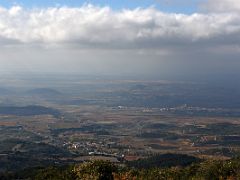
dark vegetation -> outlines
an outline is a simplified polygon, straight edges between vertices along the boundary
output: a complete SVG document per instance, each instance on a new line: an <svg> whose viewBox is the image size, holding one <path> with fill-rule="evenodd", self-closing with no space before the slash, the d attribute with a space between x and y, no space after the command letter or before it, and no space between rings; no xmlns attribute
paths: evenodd
<svg viewBox="0 0 240 180"><path fill-rule="evenodd" d="M228 160L210 160L199 162L195 162L186 166L179 166L172 165L168 167L162 167L138 168L134 168L127 166L122 166L111 163L107 161L98 160L79 164L64 166L57 166L43 167L27 169L17 172L2 172L0 175L0 179L4 180L11 179L23 179L46 180L80 180L78 179L87 180L93 179L100 180L124 180L143 179L156 180L154 179L164 180L168 179L175 180L218 180L223 179L234 180L240 178L240 159L238 158ZM150 161L147 158L146 161ZM165 161L169 161L166 158Z"/></svg>
<svg viewBox="0 0 240 180"><path fill-rule="evenodd" d="M10 140L2 141L0 144L4 148L0 150L0 171L10 171L19 170L31 167L44 166L54 165L54 164L58 163L65 164L65 161L60 159L62 158L60 157L72 157L72 156L69 152L57 147L48 144L42 143L36 143L24 141L16 139L8 139ZM71 162L66 162L66 163L70 163Z"/></svg>
<svg viewBox="0 0 240 180"><path fill-rule="evenodd" d="M51 108L42 106L38 106L32 105L30 106L19 107L13 106L0 106L0 114L3 115L8 115L25 116L43 115L52 115L56 117L57 117L61 114L60 113L58 110Z"/></svg>
<svg viewBox="0 0 240 180"><path fill-rule="evenodd" d="M222 109L218 110L198 110L192 109L194 110L188 110L185 109L181 110L175 110L171 112L174 114L180 116L191 116L208 117L238 117L240 116L240 112L239 110L235 111L237 110L228 109L230 110L220 110Z"/></svg>
<svg viewBox="0 0 240 180"><path fill-rule="evenodd" d="M144 159L140 159L135 161L131 161L127 163L128 166L140 169L145 169L156 168L160 167L165 168L176 166L187 166L193 163L200 162L200 159L199 159L195 157L186 155L178 154L162 154L158 155L157 155Z"/></svg>
<svg viewBox="0 0 240 180"><path fill-rule="evenodd" d="M88 124L90 125L85 125L79 128L71 128L51 129L52 134L56 135L61 133L70 131L73 132L84 132L100 134L109 134L109 131L113 129L113 128L117 128L117 126L115 125L110 124L108 125L104 124L106 125L100 124Z"/></svg>
<svg viewBox="0 0 240 180"><path fill-rule="evenodd" d="M190 134L200 134L217 135L230 135L228 134L235 135L240 135L240 130L239 132L240 126L240 125L236 124L228 123L213 123L215 124L210 124L203 128L204 127L197 127L192 125L190 126L185 126L185 128L187 131L191 130Z"/></svg>
<svg viewBox="0 0 240 180"><path fill-rule="evenodd" d="M0 152L3 149L9 147L4 143L13 143L11 144L16 145L19 140L24 139L28 139L32 141L39 141L43 139L42 137L37 134L26 130L20 125L16 126L0 126Z"/></svg>
<svg viewBox="0 0 240 180"><path fill-rule="evenodd" d="M151 132L144 132L138 135L138 137L145 138L153 139L156 138L163 138L169 140L175 140L179 138L179 136L173 133L163 132L157 131L153 131Z"/></svg>

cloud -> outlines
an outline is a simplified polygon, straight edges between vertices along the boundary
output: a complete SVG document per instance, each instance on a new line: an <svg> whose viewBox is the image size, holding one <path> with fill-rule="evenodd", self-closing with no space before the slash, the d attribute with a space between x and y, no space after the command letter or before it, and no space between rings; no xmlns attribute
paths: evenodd
<svg viewBox="0 0 240 180"><path fill-rule="evenodd" d="M62 46L69 45L77 46L79 48L98 48L135 49L137 48L142 49L157 48L166 49L190 47L203 48L222 46L234 46L240 43L240 13L236 11L221 13L196 13L188 15L187 14L165 13L151 7L142 9L142 8L117 10L113 10L109 7L101 7L90 5L85 5L77 8L65 7L58 7L25 9L18 6L14 6L10 8L0 8L0 45L13 45L18 44L29 45L38 44L47 46L52 45ZM215 2L221 2L211 0L204 6L210 8ZM220 9L224 3L220 3L215 9ZM236 4L236 8L240 7L236 2L232 0ZM231 2L226 0L221 0L222 2Z"/></svg>
<svg viewBox="0 0 240 180"><path fill-rule="evenodd" d="M202 7L200 7L204 10L207 10L209 12L235 12L233 11L238 12L240 12L240 5L239 0L208 0L203 3L202 2Z"/></svg>

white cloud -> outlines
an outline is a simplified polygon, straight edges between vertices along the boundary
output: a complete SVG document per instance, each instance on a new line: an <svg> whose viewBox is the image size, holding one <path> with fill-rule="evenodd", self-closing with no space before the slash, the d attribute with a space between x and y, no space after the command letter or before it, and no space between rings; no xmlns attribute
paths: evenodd
<svg viewBox="0 0 240 180"><path fill-rule="evenodd" d="M218 13L196 13L191 15L170 13L165 13L153 8L115 11L108 7L99 7L91 5L86 5L78 8L62 7L57 7L37 9L24 9L18 6L15 6L8 9L4 8L0 8L0 44L36 44L49 45L53 44L57 45L72 44L82 47L94 48L98 47L105 48L165 48L191 46L204 46L236 44L240 43L240 28L240 13L236 12ZM208 4L209 9L214 1L210 0ZM240 6L237 3L236 7Z"/></svg>

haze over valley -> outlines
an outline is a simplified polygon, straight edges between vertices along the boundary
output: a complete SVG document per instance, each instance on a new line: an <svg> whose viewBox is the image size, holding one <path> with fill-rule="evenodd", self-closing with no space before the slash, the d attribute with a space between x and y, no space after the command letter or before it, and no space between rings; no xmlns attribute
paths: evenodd
<svg viewBox="0 0 240 180"><path fill-rule="evenodd" d="M173 1L97 1L43 1L39 2L22 0L17 2L7 1L0 2L0 179L120 179L218 179L239 178L240 122L240 60L240 7L237 0Z"/></svg>

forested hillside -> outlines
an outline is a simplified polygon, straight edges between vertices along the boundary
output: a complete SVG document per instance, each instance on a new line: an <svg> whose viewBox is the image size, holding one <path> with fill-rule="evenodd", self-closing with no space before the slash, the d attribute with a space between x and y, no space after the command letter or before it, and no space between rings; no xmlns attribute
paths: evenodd
<svg viewBox="0 0 240 180"><path fill-rule="evenodd" d="M27 169L20 172L10 173L12 172L7 172L1 173L0 179L23 179L46 180L81 180L79 179L88 180L120 180L151 179L156 180L154 179L164 180L168 179L175 180L185 180L189 179L200 180L212 180L225 179L234 180L240 178L240 158L235 158L230 160L208 160L195 162L190 165L184 166L174 166L166 168L161 167L149 168L135 168L124 165L114 164L110 162L106 161L99 160L78 164L67 166L56 166ZM145 159L147 163L150 159Z"/></svg>

